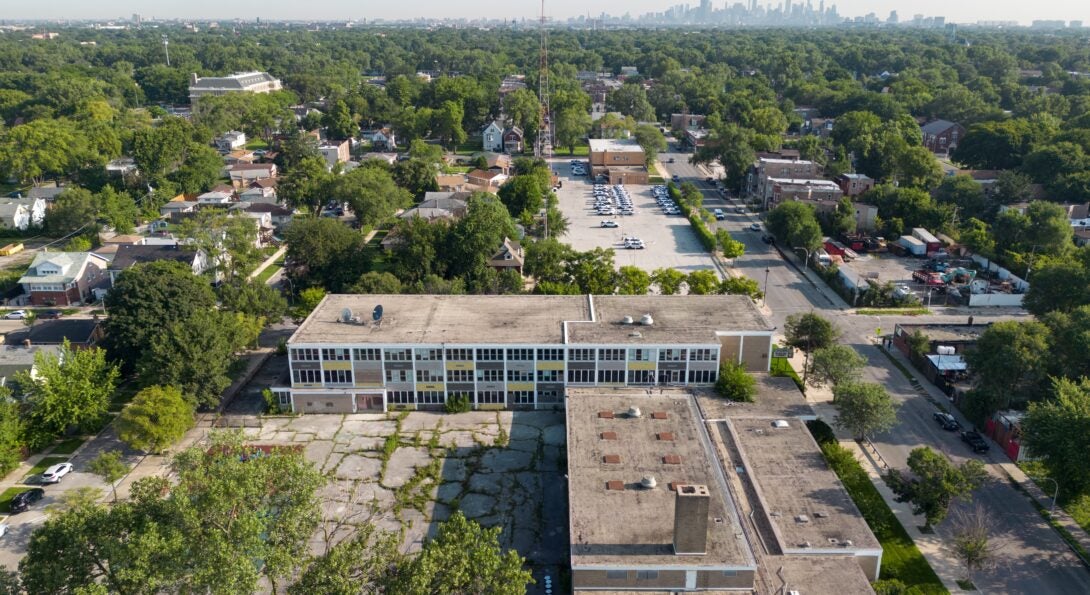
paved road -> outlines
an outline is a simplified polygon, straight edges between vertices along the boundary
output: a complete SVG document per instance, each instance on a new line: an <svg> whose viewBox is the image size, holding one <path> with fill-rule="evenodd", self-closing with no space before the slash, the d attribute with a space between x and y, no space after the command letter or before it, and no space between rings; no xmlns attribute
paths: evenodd
<svg viewBox="0 0 1090 595"><path fill-rule="evenodd" d="M747 229L759 218L752 214L737 214L734 210L741 202L730 201L726 220L716 223L746 245L746 253L735 261L735 267L767 289L767 301L773 323L782 330L786 317L794 313L813 310L834 321L844 332L844 339L870 361L863 374L865 380L882 383L901 405L897 427L873 439L878 451L891 466L904 468L911 449L925 445L946 453L957 463L974 455L961 443L957 434L943 431L930 419L937 406L914 390L905 378L873 342L877 329L889 334L897 322L964 322L969 314L963 309L945 309L939 314L926 317L862 316L847 312L849 306L810 272L803 272L785 261L781 255L761 240L762 233ZM995 542L1001 546L997 568L979 573L974 579L978 588L987 593L1090 593L1090 575L1055 532L1043 521L1024 495L1012 488L995 462L1004 456L994 447L992 452L980 459L987 464L991 480L973 496L997 522ZM685 181L698 182L705 190L704 174L678 154L673 165L666 162L672 154L664 154L663 163L669 175L677 174ZM1019 316L983 314L973 311L975 321L982 323ZM949 527L941 524L937 531L940 536L949 537Z"/></svg>

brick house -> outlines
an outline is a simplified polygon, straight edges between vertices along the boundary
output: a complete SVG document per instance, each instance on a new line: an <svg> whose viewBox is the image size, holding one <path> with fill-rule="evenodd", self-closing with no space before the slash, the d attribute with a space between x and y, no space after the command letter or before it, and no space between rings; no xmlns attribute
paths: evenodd
<svg viewBox="0 0 1090 595"><path fill-rule="evenodd" d="M850 197L856 197L866 192L875 186L874 180L865 174L845 173L834 178L834 182L840 187L844 195Z"/></svg>
<svg viewBox="0 0 1090 595"><path fill-rule="evenodd" d="M39 252L24 276L19 279L19 283L29 297L29 303L34 306L68 306L81 304L95 299L91 290L109 287L109 277L106 273L108 263L106 259L96 254L88 252Z"/></svg>
<svg viewBox="0 0 1090 595"><path fill-rule="evenodd" d="M947 153L955 149L958 143L965 135L966 131L964 127L956 123L944 120L935 120L920 127L923 137L923 145L934 153Z"/></svg>

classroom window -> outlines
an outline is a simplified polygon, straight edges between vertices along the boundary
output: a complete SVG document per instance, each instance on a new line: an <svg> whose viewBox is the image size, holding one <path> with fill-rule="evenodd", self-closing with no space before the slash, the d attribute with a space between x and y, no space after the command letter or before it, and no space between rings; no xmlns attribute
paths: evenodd
<svg viewBox="0 0 1090 595"><path fill-rule="evenodd" d="M383 352L386 361L409 361L412 359L411 350L405 349L388 349Z"/></svg>
<svg viewBox="0 0 1090 595"><path fill-rule="evenodd" d="M293 380L295 383L308 384L315 384L321 382L321 372L318 370L293 370Z"/></svg>
<svg viewBox="0 0 1090 595"><path fill-rule="evenodd" d="M324 382L328 384L352 384L352 374L351 370L324 370Z"/></svg>
<svg viewBox="0 0 1090 595"><path fill-rule="evenodd" d="M533 382L533 371L511 370L507 370L507 378L508 382Z"/></svg>
<svg viewBox="0 0 1090 595"><path fill-rule="evenodd" d="M578 349L569 349L568 354L568 361L593 361L595 358L595 349L580 348Z"/></svg>
<svg viewBox="0 0 1090 595"><path fill-rule="evenodd" d="M625 349L601 349L599 352L599 359L607 361L623 361L625 357Z"/></svg>
<svg viewBox="0 0 1090 595"><path fill-rule="evenodd" d="M473 382L473 370L449 370L447 373L447 382Z"/></svg>
<svg viewBox="0 0 1090 595"><path fill-rule="evenodd" d="M484 370L477 370L477 375L478 381L485 382L503 382L503 370L495 369L486 369Z"/></svg>
<svg viewBox="0 0 1090 595"><path fill-rule="evenodd" d="M409 404L413 404L415 400L414 395L414 391L389 391L387 394L387 399L388 403L402 405Z"/></svg>
<svg viewBox="0 0 1090 595"><path fill-rule="evenodd" d="M322 348L322 358L327 361L345 361L350 359L349 355L351 350L343 348Z"/></svg>
<svg viewBox="0 0 1090 595"><path fill-rule="evenodd" d="M568 382L575 384L594 384L595 371L586 369L578 370L574 370L568 369Z"/></svg>
<svg viewBox="0 0 1090 595"><path fill-rule="evenodd" d="M444 393L440 391L419 391L417 394L419 404L442 404L444 401L443 397Z"/></svg>
<svg viewBox="0 0 1090 595"><path fill-rule="evenodd" d="M314 348L296 348L292 350L292 361L319 361L319 350Z"/></svg>
<svg viewBox="0 0 1090 595"><path fill-rule="evenodd" d="M562 382L562 371L558 370L537 370L537 382Z"/></svg>
<svg viewBox="0 0 1090 595"><path fill-rule="evenodd" d="M427 383L443 382L444 377L441 371L439 372L427 370L416 370L416 382Z"/></svg>
<svg viewBox="0 0 1090 595"><path fill-rule="evenodd" d="M493 348L484 348L482 349L477 349L477 361L502 361L504 358L503 349Z"/></svg>
<svg viewBox="0 0 1090 595"><path fill-rule="evenodd" d="M537 359L540 361L563 361L563 349L554 349L550 348L548 349L537 349Z"/></svg>
<svg viewBox="0 0 1090 595"><path fill-rule="evenodd" d="M358 348L353 350L353 358L357 361L377 361L381 360L381 350L376 348Z"/></svg>
<svg viewBox="0 0 1090 595"><path fill-rule="evenodd" d="M446 359L449 361L472 361L472 355L473 351L472 349L458 348L446 349Z"/></svg>
<svg viewBox="0 0 1090 595"><path fill-rule="evenodd" d="M598 382L605 384L619 384L624 383L624 370L598 370Z"/></svg>
<svg viewBox="0 0 1090 595"><path fill-rule="evenodd" d="M533 349L507 349L507 359L515 361L533 361Z"/></svg>

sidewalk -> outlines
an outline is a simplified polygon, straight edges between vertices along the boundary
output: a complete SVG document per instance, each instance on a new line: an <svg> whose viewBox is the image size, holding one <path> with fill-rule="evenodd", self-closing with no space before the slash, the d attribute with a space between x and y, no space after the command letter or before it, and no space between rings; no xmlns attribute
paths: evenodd
<svg viewBox="0 0 1090 595"><path fill-rule="evenodd" d="M287 247L286 245L281 245L277 251L259 265L248 277L250 279L255 279L267 268L272 265L282 256L286 253Z"/></svg>

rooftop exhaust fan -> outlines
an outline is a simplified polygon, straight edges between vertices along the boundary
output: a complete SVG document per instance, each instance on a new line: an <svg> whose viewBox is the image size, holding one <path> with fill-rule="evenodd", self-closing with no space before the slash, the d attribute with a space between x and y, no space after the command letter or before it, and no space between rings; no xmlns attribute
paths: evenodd
<svg viewBox="0 0 1090 595"><path fill-rule="evenodd" d="M654 489L657 485L657 480L652 476L646 476L641 479L640 484L642 488L647 489Z"/></svg>
<svg viewBox="0 0 1090 595"><path fill-rule="evenodd" d="M654 324L654 320L651 314L647 313L641 317L641 325L650 326Z"/></svg>
<svg viewBox="0 0 1090 595"><path fill-rule="evenodd" d="M631 418L638 418L642 417L642 412L637 406L633 406L628 409L627 416Z"/></svg>

